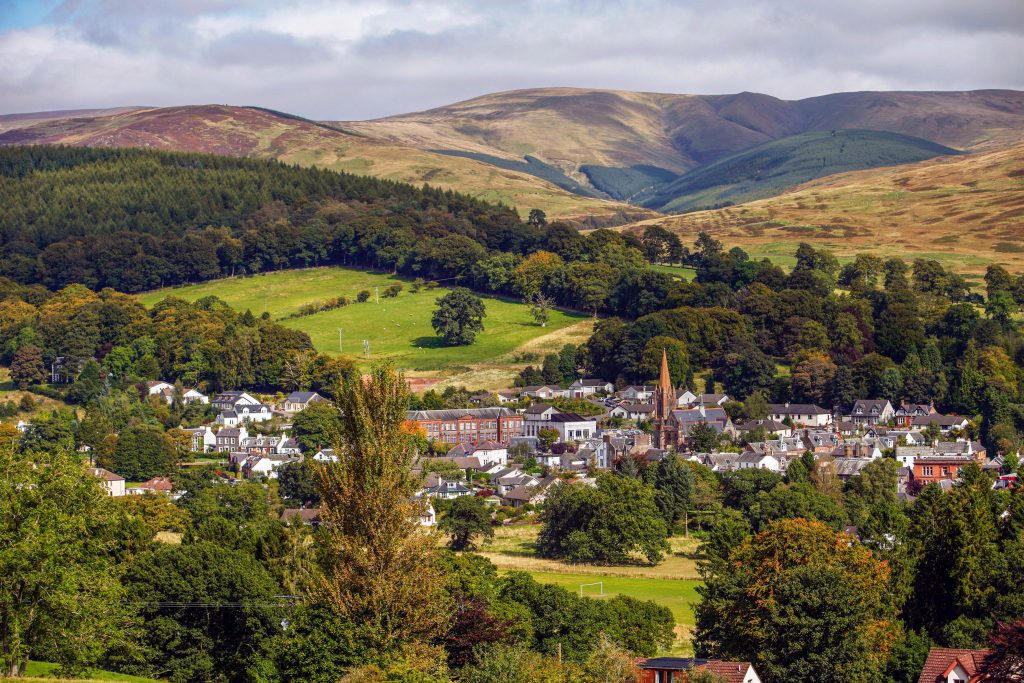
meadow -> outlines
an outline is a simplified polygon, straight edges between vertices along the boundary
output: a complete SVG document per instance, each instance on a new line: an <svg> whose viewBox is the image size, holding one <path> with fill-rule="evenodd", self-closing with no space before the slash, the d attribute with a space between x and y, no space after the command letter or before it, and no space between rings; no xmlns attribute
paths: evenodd
<svg viewBox="0 0 1024 683"><path fill-rule="evenodd" d="M351 357L365 367L375 360L389 359L411 376L435 378L490 389L506 387L529 355L557 351L563 344L584 342L592 330L593 319L586 315L554 310L546 327L537 326L524 303L496 297L485 297L484 330L471 346L449 347L434 333L430 321L438 298L451 291L443 286L411 292L412 280L399 276L338 267L321 267L226 279L144 293L138 297L148 307L170 295L192 301L213 294L240 311L251 310L256 316L266 312L286 326L308 333L318 351ZM362 289L372 292L369 301L297 318L287 318L303 304L343 296L353 301ZM376 298L376 293L395 283L403 284L403 290L394 298ZM369 356L364 351L364 339L369 345Z"/></svg>
<svg viewBox="0 0 1024 683"><path fill-rule="evenodd" d="M538 581L558 585L579 594L582 587L583 595L597 599L620 594L642 600L651 600L670 609L675 619L677 639L671 654L682 656L692 654L691 634L694 624L693 607L699 599L697 589L701 584L696 564L699 543L695 538L670 538L671 552L661 563L653 567L644 565L615 566L576 565L537 557L534 543L540 528L537 524L517 524L496 528L494 539L480 549L480 553L492 561L500 571L527 571Z"/></svg>
<svg viewBox="0 0 1024 683"><path fill-rule="evenodd" d="M99 670L91 670L74 679L68 679L54 677L54 673L60 666L56 664L44 662L29 661L26 667L25 676L20 678L7 679L15 683L22 681L44 681L48 683L61 683L65 681L77 680L100 681L114 683L154 683L155 679L134 676Z"/></svg>

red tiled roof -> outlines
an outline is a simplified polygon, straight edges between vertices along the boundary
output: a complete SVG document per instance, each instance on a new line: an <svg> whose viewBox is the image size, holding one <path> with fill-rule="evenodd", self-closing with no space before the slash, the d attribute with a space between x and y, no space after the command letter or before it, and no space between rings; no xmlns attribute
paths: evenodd
<svg viewBox="0 0 1024 683"><path fill-rule="evenodd" d="M711 660L702 668L719 676L723 683L744 683L746 674L751 666L749 662L732 662Z"/></svg>
<svg viewBox="0 0 1024 683"><path fill-rule="evenodd" d="M955 662L959 662L969 676L973 676L978 673L986 656L991 652L987 650L980 650L945 648L931 648L917 683L944 683L945 677Z"/></svg>

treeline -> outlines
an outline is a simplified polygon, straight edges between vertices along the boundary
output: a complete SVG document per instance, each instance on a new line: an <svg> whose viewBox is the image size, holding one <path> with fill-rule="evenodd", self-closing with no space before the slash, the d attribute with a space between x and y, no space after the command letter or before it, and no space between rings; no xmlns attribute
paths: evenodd
<svg viewBox="0 0 1024 683"><path fill-rule="evenodd" d="M301 168L269 161L133 149L99 149L35 146L0 148L0 273L24 284L39 282L53 289L76 282L94 289L108 287L128 292L240 273L331 263L358 263L388 267L399 265L387 254L447 236L465 238L458 244L521 252L538 238L537 230L521 222L513 210L450 192L314 168ZM381 256L365 257L368 250Z"/></svg>
<svg viewBox="0 0 1024 683"><path fill-rule="evenodd" d="M587 372L594 376L638 383L656 378L662 351L667 350L674 383L689 386L695 372L711 373L707 390L719 388L740 401L758 391L773 402L799 402L848 409L857 398L884 398L893 402L934 403L938 410L982 418L982 436L991 450L1006 453L1020 448L1024 429L1024 340L1017 317L1024 299L1024 275L1013 276L1000 266L990 266L985 275L985 296L971 290L964 278L932 260L918 259L908 266L903 260L861 255L842 267L828 251L801 244L796 252L796 264L788 274L768 260L754 261L739 247L726 251L718 241L702 233L685 260L697 270L694 282L666 280L649 271L640 296L654 305L643 306L639 297L632 309L637 315L601 319L585 347Z"/></svg>
<svg viewBox="0 0 1024 683"><path fill-rule="evenodd" d="M275 390L313 389L330 395L342 375L352 370L352 362L315 353L307 333L286 328L264 315L257 318L248 311L240 313L215 297L207 297L191 303L171 296L147 310L136 298L106 288L96 293L80 285L72 285L53 293L37 285L24 287L0 277L0 363L10 366L12 379L23 387L51 382L51 362L64 357L56 384L69 384L65 398L83 405L109 388L147 380L181 381L186 386L204 385L212 391L241 388Z"/></svg>

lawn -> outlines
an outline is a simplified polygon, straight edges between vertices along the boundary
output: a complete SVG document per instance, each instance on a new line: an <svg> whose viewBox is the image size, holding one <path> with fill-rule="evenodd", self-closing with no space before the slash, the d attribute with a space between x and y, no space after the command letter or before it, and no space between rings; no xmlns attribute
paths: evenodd
<svg viewBox="0 0 1024 683"><path fill-rule="evenodd" d="M262 274L249 277L218 280L195 285L157 290L138 297L149 306L170 295L191 301L214 294L239 310L251 310L256 316L266 312L286 326L307 332L318 351L339 354L339 333L341 329L341 351L368 366L369 361L388 358L414 376L435 373L440 379L455 373L488 378L472 386L502 388L523 364L516 356L525 351L540 353L556 351L565 343L580 343L588 337L594 321L589 316L553 310L546 328L534 324L526 304L491 296L484 299L487 313L483 331L472 346L446 347L429 324L437 299L451 290L441 287L412 293L409 278L338 267L322 267ZM300 318L285 318L303 303L343 296L353 300L361 290L382 291L391 284L402 283L405 289L393 299L371 297L369 301ZM364 352L364 340L369 344L369 357Z"/></svg>
<svg viewBox="0 0 1024 683"><path fill-rule="evenodd" d="M124 683L155 683L155 679L127 675L99 670L93 670L88 672L81 678L72 679L54 678L52 673L58 669L59 665L53 663L30 661L27 666L24 678L8 679L15 682L20 681L46 681L50 683L58 683L63 681L78 680L102 681Z"/></svg>
<svg viewBox="0 0 1024 683"><path fill-rule="evenodd" d="M696 590L701 584L695 563L699 542L694 539L670 538L671 554L654 567L644 565L626 566L609 566L575 565L536 557L535 542L540 526L535 524L519 524L501 527L495 530L495 538L482 548L480 553L488 558L502 571L526 571L539 581L558 585L579 593L582 584L585 596L598 597L601 589L606 596L619 594L643 600L651 600L672 610L677 625L676 630L678 639L671 653L680 657L693 653L690 638L694 623L693 606L699 600ZM603 587L588 585L598 582L603 582Z"/></svg>
<svg viewBox="0 0 1024 683"><path fill-rule="evenodd" d="M682 279L685 281L691 281L696 277L696 272L694 268L688 266L684 266L657 264L651 264L651 269L658 272L662 272Z"/></svg>
<svg viewBox="0 0 1024 683"><path fill-rule="evenodd" d="M20 392L10 378L9 368L0 366L0 402L14 401L17 405L23 395L30 395L35 404L33 410L26 412L22 411L15 417L9 419L9 421L27 420L40 412L53 410L67 405L59 401L30 392Z"/></svg>

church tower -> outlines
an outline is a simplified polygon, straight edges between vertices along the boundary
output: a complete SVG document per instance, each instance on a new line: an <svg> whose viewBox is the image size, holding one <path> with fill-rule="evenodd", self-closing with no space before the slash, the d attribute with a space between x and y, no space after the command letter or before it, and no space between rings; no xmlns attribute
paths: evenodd
<svg viewBox="0 0 1024 683"><path fill-rule="evenodd" d="M655 392L655 404L654 435L653 444L655 448L663 449L676 445L668 421L676 401L675 391L671 382L666 349L663 350L660 373L659 384Z"/></svg>

